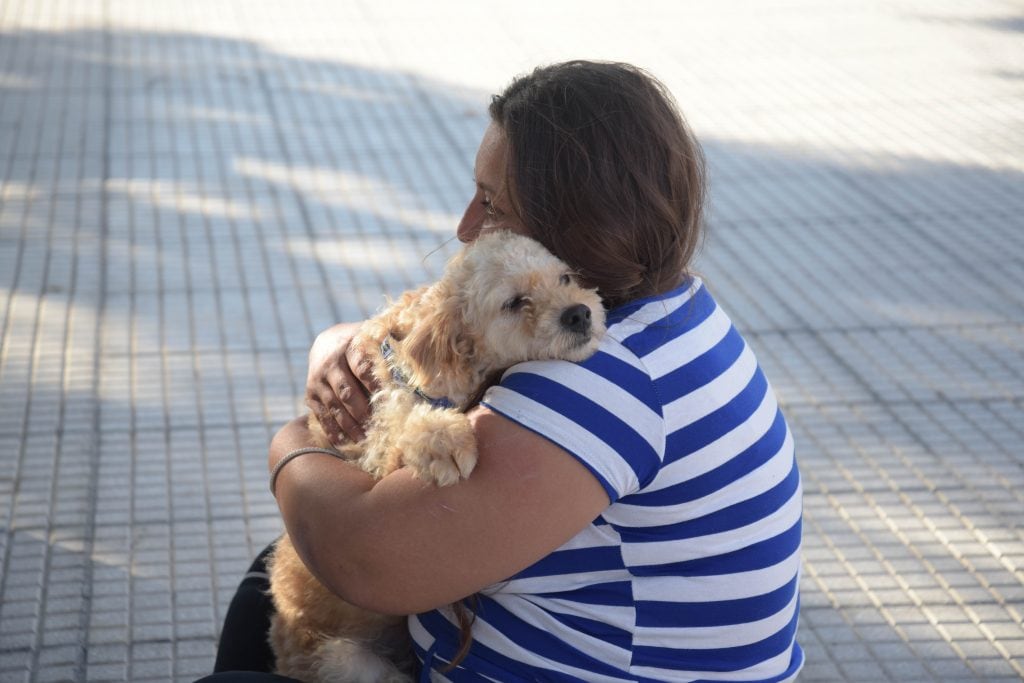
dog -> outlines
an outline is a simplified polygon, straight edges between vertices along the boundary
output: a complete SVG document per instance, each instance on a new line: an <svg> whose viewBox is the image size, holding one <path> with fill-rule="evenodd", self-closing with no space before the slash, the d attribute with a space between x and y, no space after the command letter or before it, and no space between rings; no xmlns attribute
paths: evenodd
<svg viewBox="0 0 1024 683"><path fill-rule="evenodd" d="M410 467L416 476L444 487L469 476L476 464L477 450L472 428L465 413L504 370L520 361L554 359L582 361L594 353L605 330L605 315L598 292L580 285L571 269L534 240L504 230L483 235L450 260L440 281L405 294L361 327L353 342L370 351L374 359L373 374L379 387L371 397L372 414L363 441L338 445L339 451L377 479L401 467ZM269 634L280 674L308 682L358 683L411 681L415 663L405 617L380 615L350 605L324 588L307 570L286 534L278 541L269 564L272 596L276 609ZM310 431L321 446L331 446L315 417L310 415Z"/></svg>

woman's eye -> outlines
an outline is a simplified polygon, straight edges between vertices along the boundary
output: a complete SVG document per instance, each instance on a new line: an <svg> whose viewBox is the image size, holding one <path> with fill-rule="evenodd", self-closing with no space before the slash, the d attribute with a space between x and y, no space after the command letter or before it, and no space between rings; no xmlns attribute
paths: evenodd
<svg viewBox="0 0 1024 683"><path fill-rule="evenodd" d="M568 285L572 282L570 275L568 274L562 274L560 277L560 284L564 286L564 285Z"/></svg>
<svg viewBox="0 0 1024 683"><path fill-rule="evenodd" d="M526 301L526 297L522 295L517 295L507 300L502 306L503 310L515 312L522 308Z"/></svg>

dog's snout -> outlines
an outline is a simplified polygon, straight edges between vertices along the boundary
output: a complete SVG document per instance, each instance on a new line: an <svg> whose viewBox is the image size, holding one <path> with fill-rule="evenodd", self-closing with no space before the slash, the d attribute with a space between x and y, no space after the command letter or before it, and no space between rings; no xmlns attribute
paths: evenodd
<svg viewBox="0 0 1024 683"><path fill-rule="evenodd" d="M591 311L586 305L580 304L576 304L565 309L561 316L561 325L574 333L582 334L588 332L591 326Z"/></svg>

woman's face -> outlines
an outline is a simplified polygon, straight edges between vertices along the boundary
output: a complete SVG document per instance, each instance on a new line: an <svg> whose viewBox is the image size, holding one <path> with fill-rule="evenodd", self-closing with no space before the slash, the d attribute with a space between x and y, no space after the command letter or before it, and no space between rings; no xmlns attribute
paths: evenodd
<svg viewBox="0 0 1024 683"><path fill-rule="evenodd" d="M466 210L457 230L459 240L466 243L474 241L483 232L504 229L528 236L528 231L513 210L506 182L508 144L505 134L497 124L492 122L485 132L476 156L474 171L476 191Z"/></svg>

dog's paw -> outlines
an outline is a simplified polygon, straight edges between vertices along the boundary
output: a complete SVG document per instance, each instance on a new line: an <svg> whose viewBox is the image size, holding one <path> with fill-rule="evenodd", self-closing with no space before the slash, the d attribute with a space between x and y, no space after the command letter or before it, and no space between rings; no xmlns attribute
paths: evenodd
<svg viewBox="0 0 1024 683"><path fill-rule="evenodd" d="M465 415L452 410L427 409L414 411L406 422L399 445L402 453L402 464L413 469L416 476L431 481L439 486L448 486L468 477L476 465L477 455L476 441L470 424Z"/></svg>
<svg viewBox="0 0 1024 683"><path fill-rule="evenodd" d="M455 483L462 479L467 478L475 467L477 459L477 453L475 447L468 449L463 448L448 452L439 452L432 455L429 465L429 476L423 477L429 479L439 486L447 486Z"/></svg>

